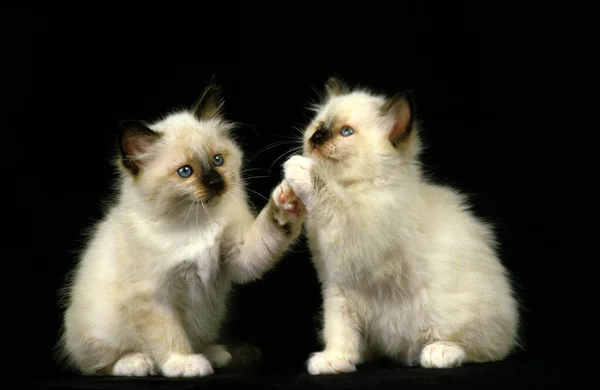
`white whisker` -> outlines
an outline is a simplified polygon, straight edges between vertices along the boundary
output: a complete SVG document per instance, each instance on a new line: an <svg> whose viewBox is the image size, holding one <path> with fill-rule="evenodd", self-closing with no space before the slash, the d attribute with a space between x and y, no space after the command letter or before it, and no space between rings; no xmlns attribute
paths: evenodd
<svg viewBox="0 0 600 390"><path fill-rule="evenodd" d="M285 152L273 161L269 169L269 173L270 173L274 166L276 162L283 158L283 157L292 155L299 152L301 148L299 147L295 148L293 148Z"/></svg>

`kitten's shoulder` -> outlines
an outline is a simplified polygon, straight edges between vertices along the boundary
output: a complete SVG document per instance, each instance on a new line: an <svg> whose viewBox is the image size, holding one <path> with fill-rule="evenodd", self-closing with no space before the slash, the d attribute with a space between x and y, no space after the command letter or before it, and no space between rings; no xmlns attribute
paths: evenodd
<svg viewBox="0 0 600 390"><path fill-rule="evenodd" d="M424 182L420 187L420 192L423 199L427 205L431 206L440 205L453 206L461 208L468 208L468 196L457 189L452 187L431 182Z"/></svg>

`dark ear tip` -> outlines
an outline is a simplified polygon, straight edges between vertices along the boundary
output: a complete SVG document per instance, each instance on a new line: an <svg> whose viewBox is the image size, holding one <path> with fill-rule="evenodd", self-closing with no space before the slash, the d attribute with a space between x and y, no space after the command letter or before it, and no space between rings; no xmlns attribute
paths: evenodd
<svg viewBox="0 0 600 390"><path fill-rule="evenodd" d="M405 100L408 102L409 106L413 112L416 107L416 95L414 90L412 89L406 89L396 94L393 98L393 100L399 101L400 100Z"/></svg>
<svg viewBox="0 0 600 390"><path fill-rule="evenodd" d="M345 84L339 77L335 76L329 76L326 81L326 86L331 87L343 87Z"/></svg>
<svg viewBox="0 0 600 390"><path fill-rule="evenodd" d="M210 84L208 84L204 90L203 95L204 98L208 98L209 99L215 103L220 104L222 104L222 89L221 85L217 83L213 80Z"/></svg>

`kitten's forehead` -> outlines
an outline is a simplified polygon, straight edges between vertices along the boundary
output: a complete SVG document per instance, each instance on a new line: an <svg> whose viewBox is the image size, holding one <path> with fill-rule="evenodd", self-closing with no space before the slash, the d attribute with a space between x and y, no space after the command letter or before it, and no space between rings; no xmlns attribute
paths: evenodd
<svg viewBox="0 0 600 390"><path fill-rule="evenodd" d="M368 93L360 91L356 91L348 94L334 97L329 100L320 113L319 120L325 121L342 120L356 120L369 119L378 114L380 109L385 101L383 97L372 95Z"/></svg>
<svg viewBox="0 0 600 390"><path fill-rule="evenodd" d="M228 127L223 121L217 118L213 120L199 122L194 116L186 112L174 114L167 117L153 126L154 129L164 134L166 142L171 145L184 148L189 152L196 154L206 154L211 153L214 148L221 147L226 143Z"/></svg>

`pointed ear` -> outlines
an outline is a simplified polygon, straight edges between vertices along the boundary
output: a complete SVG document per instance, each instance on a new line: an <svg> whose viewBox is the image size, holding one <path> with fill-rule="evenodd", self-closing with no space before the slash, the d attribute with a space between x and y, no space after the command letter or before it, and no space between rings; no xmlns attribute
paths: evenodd
<svg viewBox="0 0 600 390"><path fill-rule="evenodd" d="M154 143L160 138L160 134L155 132L149 128L141 121L129 120L120 122L118 132L120 153L123 166L130 171L133 175L137 175L143 166L147 161L148 157L146 154Z"/></svg>
<svg viewBox="0 0 600 390"><path fill-rule="evenodd" d="M220 115L224 102L221 93L221 88L212 80L210 84L205 88L201 96L193 105L191 111L198 120L208 120Z"/></svg>
<svg viewBox="0 0 600 390"><path fill-rule="evenodd" d="M415 103L414 92L410 90L408 90L398 93L387 100L382 107L382 114L394 118L394 124L389 133L388 137L391 143L396 146L408 138L414 127L414 120L416 113L416 107Z"/></svg>
<svg viewBox="0 0 600 390"><path fill-rule="evenodd" d="M348 86L341 80L335 77L331 77L325 82L325 87L326 93L328 98L345 94L349 92Z"/></svg>

